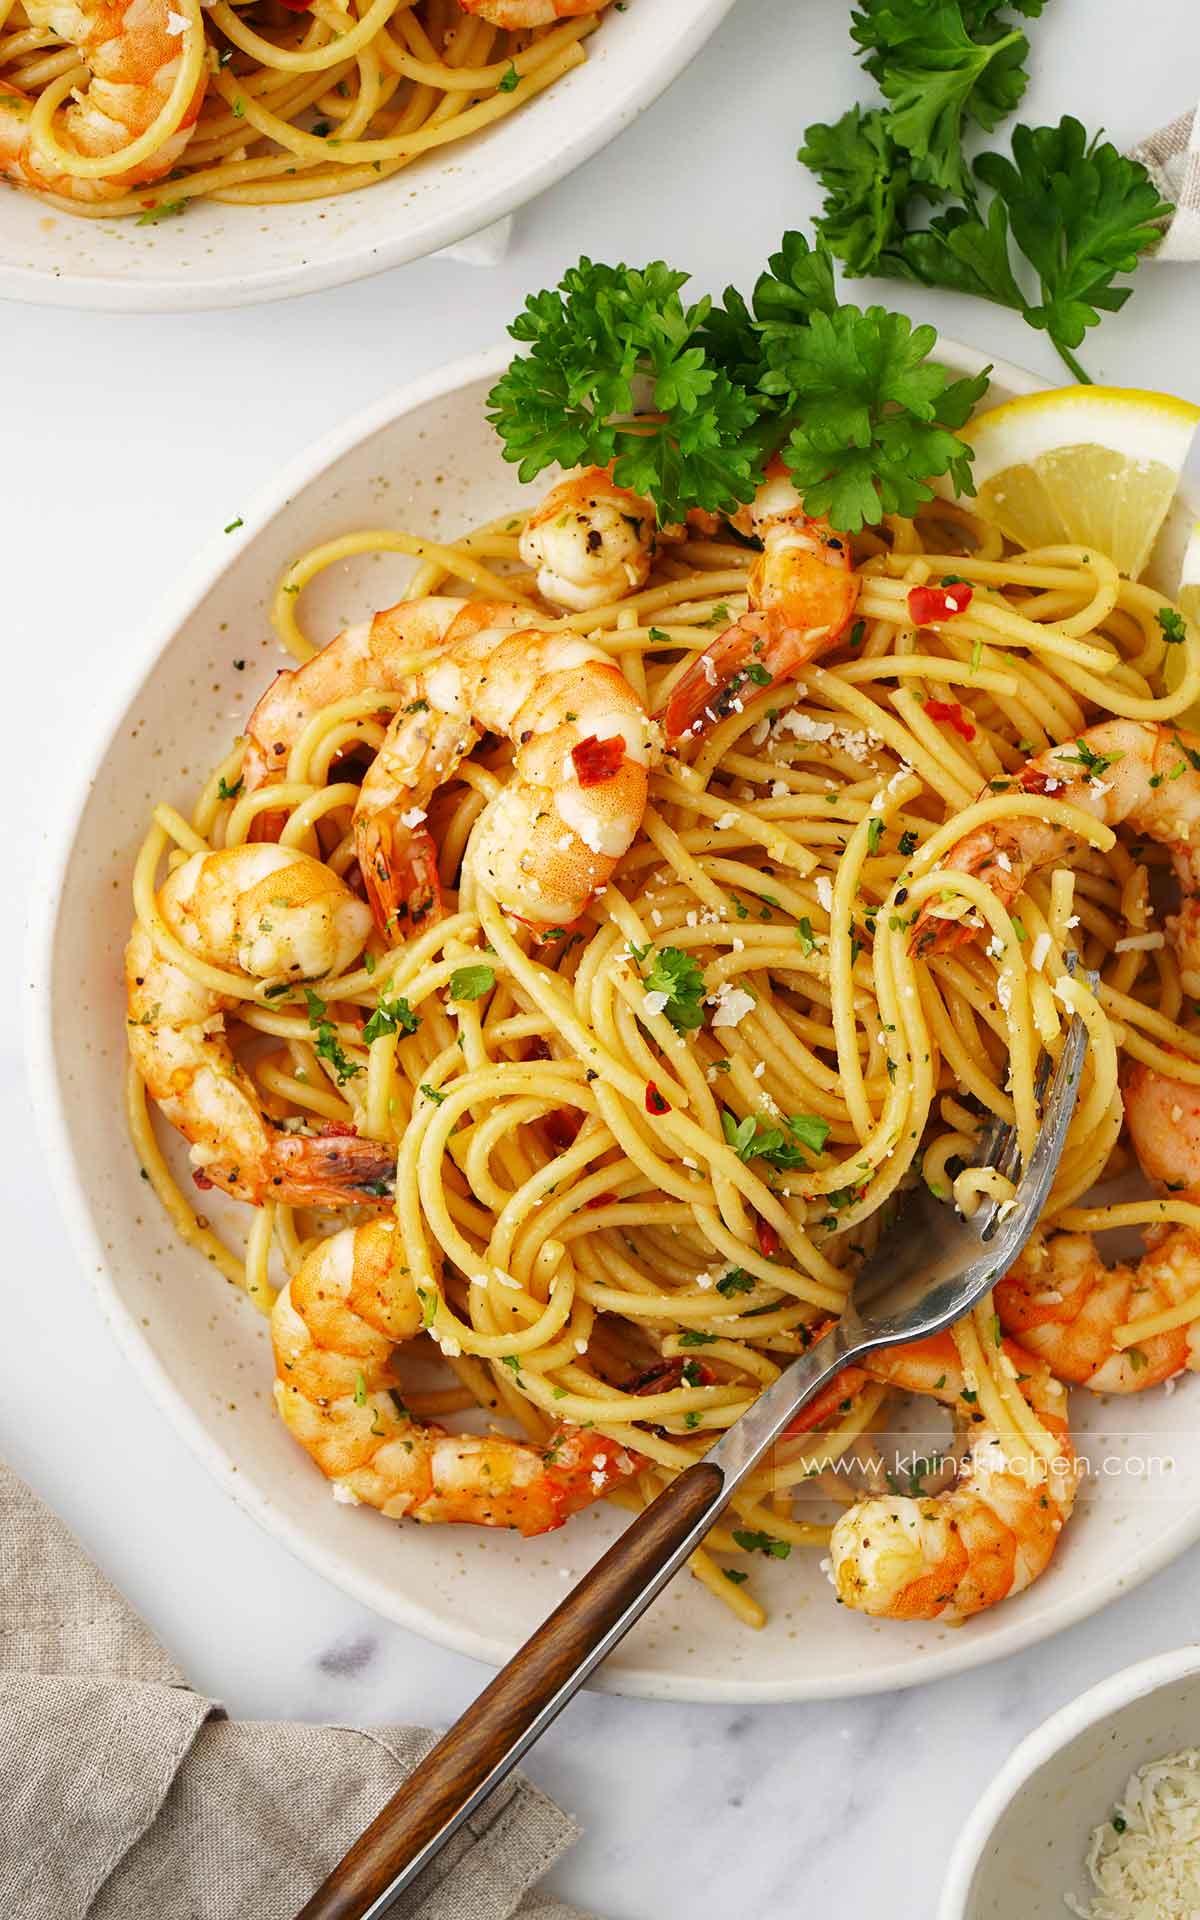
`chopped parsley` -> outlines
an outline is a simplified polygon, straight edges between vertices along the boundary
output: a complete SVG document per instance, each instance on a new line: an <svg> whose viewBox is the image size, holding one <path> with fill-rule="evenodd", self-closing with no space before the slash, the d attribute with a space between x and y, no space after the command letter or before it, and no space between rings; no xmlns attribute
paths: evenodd
<svg viewBox="0 0 1200 1920"><path fill-rule="evenodd" d="M667 999L662 1011L679 1033L695 1032L703 1023L704 976L699 966L686 952L674 947L666 947L655 953L653 964L643 981L646 992L666 993Z"/></svg>
<svg viewBox="0 0 1200 1920"><path fill-rule="evenodd" d="M350 1060L342 1048L335 1025L327 1018L327 1006L323 999L310 988L305 987L309 1025L316 1033L315 1053L333 1068L339 1088L363 1071L362 1067Z"/></svg>
<svg viewBox="0 0 1200 1920"><path fill-rule="evenodd" d="M747 1552L759 1552L769 1557L784 1560L790 1557L792 1544L762 1531L734 1529L733 1537L737 1545Z"/></svg>
<svg viewBox="0 0 1200 1920"><path fill-rule="evenodd" d="M451 1000L470 1003L480 998L495 986L496 980L494 969L485 963L456 968L450 978L449 989Z"/></svg>
<svg viewBox="0 0 1200 1920"><path fill-rule="evenodd" d="M734 1267L716 1283L718 1292L728 1299L737 1295L753 1292L756 1284L755 1277L742 1268Z"/></svg>
<svg viewBox="0 0 1200 1920"><path fill-rule="evenodd" d="M368 1046L385 1034L394 1033L402 1036L416 1033L420 1023L406 998L397 996L389 1000L386 994L382 994L376 1007L363 1027L363 1040Z"/></svg>

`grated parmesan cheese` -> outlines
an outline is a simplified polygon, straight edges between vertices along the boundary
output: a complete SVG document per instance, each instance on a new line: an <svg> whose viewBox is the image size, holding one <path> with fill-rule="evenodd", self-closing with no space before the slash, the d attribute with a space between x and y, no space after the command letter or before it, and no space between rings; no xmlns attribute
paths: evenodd
<svg viewBox="0 0 1200 1920"><path fill-rule="evenodd" d="M1085 1906L1068 1892L1064 1904L1082 1920L1185 1920L1200 1912L1200 1750L1188 1749L1144 1765L1131 1775L1111 1820L1093 1831L1085 1863L1095 1893Z"/></svg>
<svg viewBox="0 0 1200 1920"><path fill-rule="evenodd" d="M1153 931L1125 937L1115 943L1113 951L1117 953L1144 951L1156 951L1162 949L1165 943L1162 931Z"/></svg>

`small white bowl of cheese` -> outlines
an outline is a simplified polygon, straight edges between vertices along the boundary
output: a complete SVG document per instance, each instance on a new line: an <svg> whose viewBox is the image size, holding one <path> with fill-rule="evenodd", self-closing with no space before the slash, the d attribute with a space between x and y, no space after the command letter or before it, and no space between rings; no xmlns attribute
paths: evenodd
<svg viewBox="0 0 1200 1920"><path fill-rule="evenodd" d="M1189 1920L1200 1913L1200 1645L1193 1645L1128 1667L1085 1693L1042 1724L1017 1747L978 1805L955 1846L936 1920L1067 1920L1072 1912L1092 1920Z"/></svg>

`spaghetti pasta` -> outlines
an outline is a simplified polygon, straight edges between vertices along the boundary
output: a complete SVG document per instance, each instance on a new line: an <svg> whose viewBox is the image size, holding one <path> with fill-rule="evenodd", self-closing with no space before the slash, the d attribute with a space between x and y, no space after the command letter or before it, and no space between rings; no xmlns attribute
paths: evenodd
<svg viewBox="0 0 1200 1920"><path fill-rule="evenodd" d="M1076 1011L1092 1041L1071 1133L1043 1225L1095 1230L1129 1221L1192 1224L1200 1215L1184 1198L1081 1208L1080 1200L1121 1163L1121 1063L1144 1060L1200 1081L1200 1036L1169 947L1139 942L1162 850L1130 839L1069 800L1015 790L1014 772L1103 715L1171 723L1200 698L1200 638L1189 628L1174 692L1164 691L1162 597L1079 547L1020 552L965 507L937 503L857 538L861 594L850 638L798 681L732 706L694 747L658 759L639 835L577 927L547 941L506 918L474 870L471 835L510 773L512 747L490 738L449 777L429 808L446 914L396 947L373 935L364 956L305 996L197 959L162 920L155 883L190 855L251 840L265 801L285 845L354 877L351 819L361 778L399 696L371 691L332 702L304 727L276 784L242 793L238 744L207 781L190 817L160 804L137 862L133 892L140 927L192 979L229 998L236 1051L276 1126L350 1128L396 1153L394 1215L405 1271L419 1276L429 1332L458 1384L405 1396L416 1411L486 1407L541 1443L566 1421L636 1455L639 1472L613 1496L638 1505L701 1453L840 1309L852 1265L875 1241L899 1192L918 1177L967 1210L1010 1189L969 1164L988 1117L1014 1121L1025 1153L1036 1135L1036 1061ZM664 548L645 587L612 604L538 623L584 634L619 664L652 713L746 600L748 548L717 535ZM791 1492L874 1430L886 1401L883 1384L859 1381L824 1432L792 1437L743 1493L692 1569L748 1625L763 1619L738 1563L768 1540L776 1557L829 1540L829 1529L792 1511ZM398 549L415 557L409 597L466 589L537 603L512 515L445 545L390 531L351 533L294 562L275 595L275 629L297 663L313 657L301 589L350 555ZM158 1147L136 1073L128 1102L138 1157L179 1232L264 1307L336 1220L279 1203L258 1212L241 1251L198 1214ZM1076 841L1074 867L1032 874L1015 912L981 877L942 864L967 833L1016 823L1033 808ZM996 1338L990 1299L956 1335L960 1361L992 1429L1034 1460L1061 1458L1064 1444L1022 1393ZM923 910L970 916L979 936L949 951L913 952L913 927ZM973 590L956 616L922 627L909 608L911 589L948 578ZM1101 979L1096 992L1065 968L1071 947Z"/></svg>
<svg viewBox="0 0 1200 1920"><path fill-rule="evenodd" d="M259 0L235 7L226 0L148 0L148 7L62 6L55 0L16 0L0 13L0 173L77 216L136 216L145 224L182 212L197 197L247 206L336 196L392 177L421 156L461 141L509 116L580 63L606 0L586 11L564 4L526 10L542 24L512 29L491 24L488 6L450 0Z"/></svg>

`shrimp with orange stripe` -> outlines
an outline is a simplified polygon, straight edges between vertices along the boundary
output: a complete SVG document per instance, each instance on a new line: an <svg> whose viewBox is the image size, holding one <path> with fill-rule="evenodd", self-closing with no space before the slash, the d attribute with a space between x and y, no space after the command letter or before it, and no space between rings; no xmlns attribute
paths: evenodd
<svg viewBox="0 0 1200 1920"><path fill-rule="evenodd" d="M797 677L804 667L837 644L853 618L860 587L848 540L824 521L805 514L800 495L780 461L775 461L752 503L731 518L736 531L761 540L762 550L751 565L748 584L749 608L689 665L670 692L662 714L667 745L674 748L705 734L724 716L780 682Z"/></svg>
<svg viewBox="0 0 1200 1920"><path fill-rule="evenodd" d="M75 88L52 135L60 146L83 160L116 159L152 130L170 104L184 62L194 42L203 43L203 18L193 0L25 0L25 12L32 29L47 31L75 48L91 76L86 85ZM68 199L93 202L119 198L136 186L160 181L173 171L192 137L210 78L207 61L201 61L196 82L175 126L152 151L118 174L74 173L43 145L34 126L35 101L12 83L0 81L0 173L16 183Z"/></svg>
<svg viewBox="0 0 1200 1920"><path fill-rule="evenodd" d="M963 1620L1028 1587L1047 1567L1075 1502L1076 1481L1065 1390L1042 1359L1005 1340L1001 1357L1046 1439L1045 1452L998 1429L981 1405L976 1383L969 1380L952 1333L909 1345L884 1349L844 1373L803 1413L795 1431L816 1428L870 1379L932 1399L951 1409L966 1442L954 1485L936 1494L871 1496L855 1503L836 1521L830 1543L830 1571L840 1602L860 1612L895 1619Z"/></svg>
<svg viewBox="0 0 1200 1920"><path fill-rule="evenodd" d="M527 1536L552 1530L635 1474L642 1464L638 1456L608 1438L577 1426L560 1426L543 1445L498 1434L451 1433L413 1419L399 1396L394 1351L422 1334L425 1288L403 1260L394 1221L382 1220L343 1230L313 1245L275 1302L272 1319L276 1406L285 1425L332 1484L335 1497L348 1504L368 1504L391 1518L512 1528Z"/></svg>

